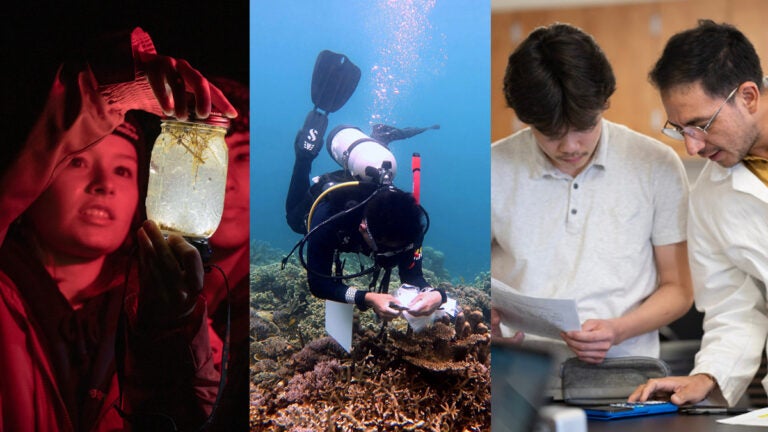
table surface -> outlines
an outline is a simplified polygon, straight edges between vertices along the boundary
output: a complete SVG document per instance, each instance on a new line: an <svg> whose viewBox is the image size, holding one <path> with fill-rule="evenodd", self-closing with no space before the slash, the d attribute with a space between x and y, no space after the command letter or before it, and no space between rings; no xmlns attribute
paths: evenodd
<svg viewBox="0 0 768 432"><path fill-rule="evenodd" d="M752 426L734 425L718 423L717 420L729 417L721 415L688 415L675 413L663 414L606 421L588 420L588 432L594 432L609 431L614 432L618 431L625 432L647 432L651 431L660 432L673 431L718 432L755 432L759 431L766 432L767 428Z"/></svg>

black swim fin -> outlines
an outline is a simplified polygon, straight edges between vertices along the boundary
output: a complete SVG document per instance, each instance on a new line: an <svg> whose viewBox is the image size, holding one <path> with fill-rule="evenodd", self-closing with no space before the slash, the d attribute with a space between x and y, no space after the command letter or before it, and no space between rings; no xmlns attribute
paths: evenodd
<svg viewBox="0 0 768 432"><path fill-rule="evenodd" d="M335 112L344 105L354 92L361 77L361 70L344 55L327 50L322 50L316 60L312 77L311 90L311 97L315 107L323 110L327 113Z"/></svg>
<svg viewBox="0 0 768 432"><path fill-rule="evenodd" d="M431 129L438 129L441 127L437 124L423 128L408 127L402 128L396 128L396 127L383 124L373 124L370 136L378 141L383 143L386 145L393 141L398 140L406 139Z"/></svg>
<svg viewBox="0 0 768 432"><path fill-rule="evenodd" d="M302 159L313 160L318 154L323 145L325 132L328 124L328 119L326 115L314 109L308 113L303 126L297 134L294 142L294 146L297 159Z"/></svg>

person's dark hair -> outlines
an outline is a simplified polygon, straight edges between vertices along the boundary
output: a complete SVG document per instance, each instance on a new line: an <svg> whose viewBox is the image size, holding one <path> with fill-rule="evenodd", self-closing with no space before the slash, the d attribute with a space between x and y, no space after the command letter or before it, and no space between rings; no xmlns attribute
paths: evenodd
<svg viewBox="0 0 768 432"><path fill-rule="evenodd" d="M119 124L110 134L122 137L132 144L136 151L137 157L137 170L136 177L139 197L136 209L132 217L131 224L126 237L120 247L107 257L115 263L121 262L128 257L136 243L136 231L147 218L146 214L145 199L147 192L151 150L151 146L159 132L156 116L142 111L128 111L125 115L123 123ZM39 248L38 240L35 233L24 214L22 214L9 229L9 236L15 236L35 248ZM108 265L104 269L111 271ZM122 271L122 265L118 271Z"/></svg>
<svg viewBox="0 0 768 432"><path fill-rule="evenodd" d="M387 242L402 245L419 241L424 231L423 212L411 193L393 189L379 192L367 203L364 212L364 217L367 221L368 227L376 242Z"/></svg>
<svg viewBox="0 0 768 432"><path fill-rule="evenodd" d="M238 116L230 121L230 126L226 136L239 132L249 133L249 117L250 113L249 104L249 90L247 86L235 80L223 77L213 77L208 80L221 90L238 112Z"/></svg>
<svg viewBox="0 0 768 432"><path fill-rule="evenodd" d="M761 92L763 87L763 74L758 56L752 44L740 31L730 24L718 24L710 20L699 20L697 27L677 33L669 39L661 56L649 74L649 81L662 92L679 85L701 82L703 90L711 97L726 97L731 91L742 83L748 81L756 83Z"/></svg>
<svg viewBox="0 0 768 432"><path fill-rule="evenodd" d="M509 57L504 80L504 92L508 106L514 110L518 118L547 136L560 137L570 129L587 130L594 126L599 115L606 109L608 98L615 92L616 84L611 66L603 52L591 36L570 25L557 23L549 26L537 28L521 43Z"/></svg>

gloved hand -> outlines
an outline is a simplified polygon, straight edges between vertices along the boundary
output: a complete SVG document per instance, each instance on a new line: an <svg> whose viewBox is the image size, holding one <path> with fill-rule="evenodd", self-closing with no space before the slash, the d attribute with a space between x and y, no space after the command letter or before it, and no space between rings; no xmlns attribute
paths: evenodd
<svg viewBox="0 0 768 432"><path fill-rule="evenodd" d="M202 293L204 272L202 262L198 251L181 237L176 235L169 235L167 241L157 225L152 220L146 220L138 231L140 290L138 296L137 318L142 328L169 328L180 325L181 320L191 315L197 305L198 296Z"/></svg>
<svg viewBox="0 0 768 432"><path fill-rule="evenodd" d="M314 109L308 113L303 126L297 134L294 144L297 158L312 160L316 157L323 146L323 139L328 123L328 119L326 115Z"/></svg>

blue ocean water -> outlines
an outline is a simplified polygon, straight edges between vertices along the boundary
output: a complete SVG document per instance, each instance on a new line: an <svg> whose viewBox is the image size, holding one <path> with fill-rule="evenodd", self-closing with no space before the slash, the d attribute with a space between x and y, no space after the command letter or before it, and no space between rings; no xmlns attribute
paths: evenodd
<svg viewBox="0 0 768 432"><path fill-rule="evenodd" d="M440 130L430 130L409 139L389 144L399 165L394 184L401 189L412 191L411 154L418 151L422 158L421 202L430 215L431 225L424 244L444 252L446 267L454 279L472 280L479 272L490 270L489 165L490 136L489 3L470 0L383 0L361 1L337 0L317 2L289 0L277 2L251 2L251 171L251 238L268 242L273 247L287 251L301 238L286 225L284 204L294 160L293 140L312 104L310 97L310 81L317 53L325 49L345 54L362 70L362 76L356 91L344 107L329 116L328 132L340 124L354 125L369 134L373 123L382 123L399 127L422 127L439 124ZM313 176L340 168L324 148L313 164Z"/></svg>

